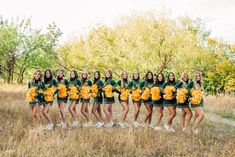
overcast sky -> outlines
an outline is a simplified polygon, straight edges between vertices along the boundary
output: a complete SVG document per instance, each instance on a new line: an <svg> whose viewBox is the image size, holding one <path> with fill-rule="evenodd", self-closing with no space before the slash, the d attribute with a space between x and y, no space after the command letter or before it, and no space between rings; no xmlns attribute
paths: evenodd
<svg viewBox="0 0 235 157"><path fill-rule="evenodd" d="M121 17L125 15L129 15L135 11L140 12L151 10L161 11L162 9L167 10L172 17L184 16L186 15L192 18L200 17L205 21L207 29L212 32L211 36L233 43L235 42L235 0L0 0L0 14L5 18L14 18L18 17L23 18L32 17L33 26L40 27L46 27L49 23L54 22L58 25L64 34L60 41L66 40L69 36L73 35L86 34L90 27L100 24L112 25Z"/></svg>

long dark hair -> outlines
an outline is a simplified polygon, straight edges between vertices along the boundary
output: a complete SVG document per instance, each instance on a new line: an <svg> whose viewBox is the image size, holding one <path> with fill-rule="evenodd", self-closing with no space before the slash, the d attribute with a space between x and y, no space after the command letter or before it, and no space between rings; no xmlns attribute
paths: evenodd
<svg viewBox="0 0 235 157"><path fill-rule="evenodd" d="M173 72L169 72L167 77L167 81L168 83L171 82L176 82L174 73ZM170 78L171 73L174 77L173 81L170 81L169 76Z"/></svg>
<svg viewBox="0 0 235 157"><path fill-rule="evenodd" d="M110 76L108 79L105 74L105 82L106 82L110 79L112 79L113 75L112 76L112 71L111 70L107 70L106 73L109 72Z"/></svg>
<svg viewBox="0 0 235 157"><path fill-rule="evenodd" d="M70 74L70 81L78 79L78 74L76 70L72 70ZM74 73L75 77L73 79L71 76L72 71Z"/></svg>
<svg viewBox="0 0 235 157"><path fill-rule="evenodd" d="M155 83L158 83L165 82L165 80L164 76L162 72L160 72L156 74ZM158 76L161 75L162 75L163 78L162 81L159 81Z"/></svg>
<svg viewBox="0 0 235 157"><path fill-rule="evenodd" d="M100 78L101 76L99 71L95 71L94 76L94 80L93 84L95 84L99 79L100 81ZM97 73L98 74L98 78L95 78L95 74Z"/></svg>
<svg viewBox="0 0 235 157"><path fill-rule="evenodd" d="M44 75L44 82L46 83L50 81L52 79L53 79L52 71L50 69L46 69L48 70L45 70ZM50 77L48 78L46 77L46 73L49 72L50 73Z"/></svg>
<svg viewBox="0 0 235 157"><path fill-rule="evenodd" d="M154 82L154 76L152 71L148 70L146 74L145 75L145 81L152 82ZM152 79L150 81L148 78L148 74L151 74L152 75Z"/></svg>
<svg viewBox="0 0 235 157"><path fill-rule="evenodd" d="M140 75L138 71L134 71L132 74L132 80L135 80L139 81L140 79ZM134 77L134 73L137 73L138 74L138 78L136 79Z"/></svg>

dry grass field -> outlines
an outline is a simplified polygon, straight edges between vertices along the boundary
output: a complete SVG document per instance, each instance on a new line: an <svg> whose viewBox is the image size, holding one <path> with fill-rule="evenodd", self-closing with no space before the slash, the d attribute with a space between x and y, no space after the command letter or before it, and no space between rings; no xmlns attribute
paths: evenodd
<svg viewBox="0 0 235 157"><path fill-rule="evenodd" d="M235 105L235 97L221 96L218 97L210 96L206 98L206 117L202 123L199 136L192 133L185 134L181 132L179 121L179 115L175 118L173 126L176 130L176 133L161 132L157 132L149 128L133 128L131 127L123 129L117 126L113 128L103 128L99 129L93 128L78 128L56 129L53 131L45 131L34 132L31 120L31 112L25 100L26 87L15 85L0 85L0 156L46 156L50 157L54 156L58 157L67 156L118 156L171 156L204 157L204 156L215 157L221 156L228 157L235 157L235 127L219 121L213 120L208 113L212 113L217 117L226 118L234 125ZM114 116L116 123L120 117L121 107L117 102L114 106ZM57 106L53 105L51 113L55 123L59 116ZM128 120L130 124L133 119L133 107L131 103L130 110L128 116ZM140 121L144 118L145 109L143 105L141 108ZM80 123L85 121L80 112L78 118ZM71 122L71 117L67 111L67 120ZM156 112L154 109L153 120L154 124L156 117ZM42 117L42 123L46 124L44 117ZM162 124L165 122L165 116L164 117ZM168 114L165 110L165 115Z"/></svg>

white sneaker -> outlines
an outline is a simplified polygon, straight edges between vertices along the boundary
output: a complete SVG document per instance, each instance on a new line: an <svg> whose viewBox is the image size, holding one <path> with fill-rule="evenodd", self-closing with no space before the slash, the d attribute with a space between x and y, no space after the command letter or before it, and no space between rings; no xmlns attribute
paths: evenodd
<svg viewBox="0 0 235 157"><path fill-rule="evenodd" d="M108 123L107 122L106 127L111 128L114 126L114 122L112 121Z"/></svg>
<svg viewBox="0 0 235 157"><path fill-rule="evenodd" d="M125 123L123 122L119 122L119 124L121 128L125 128Z"/></svg>
<svg viewBox="0 0 235 157"><path fill-rule="evenodd" d="M97 127L99 125L99 121L97 122L92 126Z"/></svg>
<svg viewBox="0 0 235 157"><path fill-rule="evenodd" d="M153 124L149 124L148 126L149 128L153 128L154 130L155 126Z"/></svg>
<svg viewBox="0 0 235 157"><path fill-rule="evenodd" d="M104 126L104 122L98 122L98 126L97 124L96 128L100 128Z"/></svg>
<svg viewBox="0 0 235 157"><path fill-rule="evenodd" d="M86 122L86 123L83 124L83 127L90 127L90 124Z"/></svg>
<svg viewBox="0 0 235 157"><path fill-rule="evenodd" d="M165 123L164 128L167 130L169 130L170 126L166 124Z"/></svg>
<svg viewBox="0 0 235 157"><path fill-rule="evenodd" d="M137 128L141 126L141 124L136 121L135 121L133 125L135 129L136 128Z"/></svg>
<svg viewBox="0 0 235 157"><path fill-rule="evenodd" d="M195 134L199 134L199 129L197 128L195 129L193 129L193 133Z"/></svg>
<svg viewBox="0 0 235 157"><path fill-rule="evenodd" d="M56 125L58 127L62 127L63 123L64 122L61 122Z"/></svg>
<svg viewBox="0 0 235 157"><path fill-rule="evenodd" d="M186 128L184 128L183 127L182 132L186 132Z"/></svg>
<svg viewBox="0 0 235 157"><path fill-rule="evenodd" d="M159 131L163 130L162 129L160 126L156 126L154 129L154 130Z"/></svg>
<svg viewBox="0 0 235 157"><path fill-rule="evenodd" d="M68 125L64 122L62 122L62 124L61 128L65 129L67 126Z"/></svg>
<svg viewBox="0 0 235 157"><path fill-rule="evenodd" d="M73 121L71 127L77 127L78 125L78 121Z"/></svg>
<svg viewBox="0 0 235 157"><path fill-rule="evenodd" d="M45 128L47 130L53 130L54 126L54 124L53 123L49 123Z"/></svg>
<svg viewBox="0 0 235 157"><path fill-rule="evenodd" d="M175 132L175 128L174 130L171 126L169 129L170 132Z"/></svg>

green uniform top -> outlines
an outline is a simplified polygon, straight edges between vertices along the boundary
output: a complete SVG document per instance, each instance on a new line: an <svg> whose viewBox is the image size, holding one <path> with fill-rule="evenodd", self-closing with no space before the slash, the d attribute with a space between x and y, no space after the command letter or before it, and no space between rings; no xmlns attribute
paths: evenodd
<svg viewBox="0 0 235 157"><path fill-rule="evenodd" d="M70 86L72 86L81 87L82 83L80 79L70 79L70 83L69 81Z"/></svg>
<svg viewBox="0 0 235 157"><path fill-rule="evenodd" d="M175 88L178 88L176 89L181 88L187 88L187 86L189 83L189 81L185 82L186 81L179 81L175 86Z"/></svg>
<svg viewBox="0 0 235 157"><path fill-rule="evenodd" d="M115 87L116 87L117 84L116 83L113 79L111 79L107 80L104 84L104 86L111 85Z"/></svg>
<svg viewBox="0 0 235 157"><path fill-rule="evenodd" d="M129 88L130 90L131 88L131 91L135 89L141 88L140 87L140 81L138 80L134 80L130 81L128 86Z"/></svg>
<svg viewBox="0 0 235 157"><path fill-rule="evenodd" d="M86 79L86 80L81 82L81 85L84 86L92 86L92 82L88 79Z"/></svg>
<svg viewBox="0 0 235 157"><path fill-rule="evenodd" d="M166 82L162 85L163 89L167 86L175 86L176 84L176 82Z"/></svg>
<svg viewBox="0 0 235 157"><path fill-rule="evenodd" d="M33 87L37 90L35 91L43 90L44 92L45 88L46 90L44 82L35 80L35 82L31 81L28 82L28 89L31 89L29 88Z"/></svg>
<svg viewBox="0 0 235 157"><path fill-rule="evenodd" d="M53 86L58 87L58 82L54 79L52 78L51 80L46 82L47 81L44 81L46 89L47 89Z"/></svg>
<svg viewBox="0 0 235 157"><path fill-rule="evenodd" d="M153 87L154 83L155 82L151 80L151 81L142 80L140 84L140 87L142 90L146 88L150 88L151 89Z"/></svg>
<svg viewBox="0 0 235 157"><path fill-rule="evenodd" d="M120 86L122 90L123 89L129 89L129 81L123 81L123 82L120 80L119 80L116 85L116 86ZM120 92L117 88L116 91L116 92L120 94Z"/></svg>
<svg viewBox="0 0 235 157"><path fill-rule="evenodd" d="M103 85L104 87L104 82L103 81L99 79L100 80L98 80L92 84L96 84L98 87L99 91L102 91Z"/></svg>

